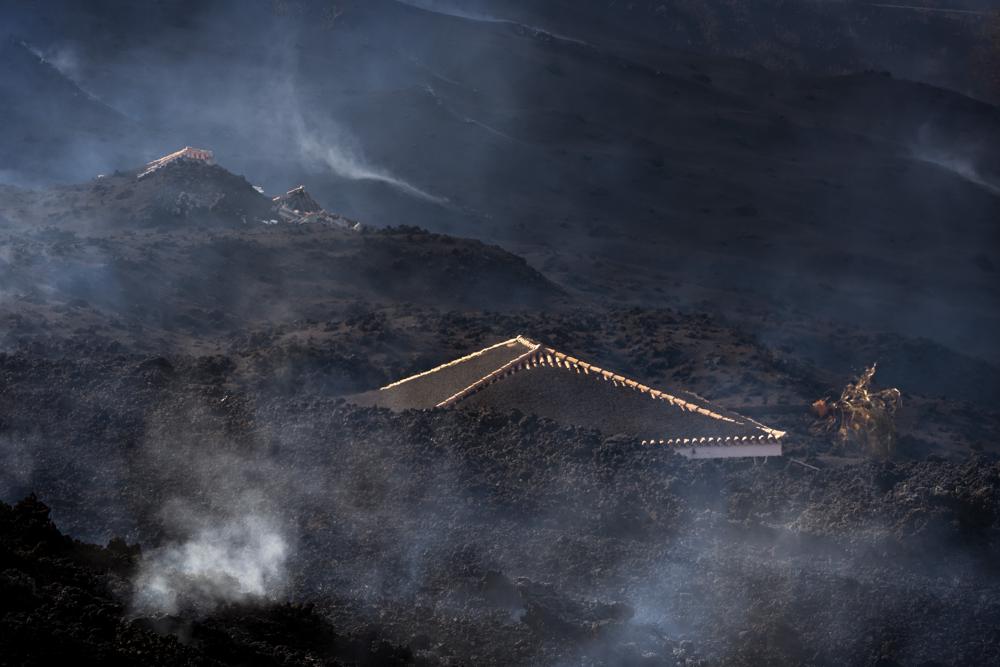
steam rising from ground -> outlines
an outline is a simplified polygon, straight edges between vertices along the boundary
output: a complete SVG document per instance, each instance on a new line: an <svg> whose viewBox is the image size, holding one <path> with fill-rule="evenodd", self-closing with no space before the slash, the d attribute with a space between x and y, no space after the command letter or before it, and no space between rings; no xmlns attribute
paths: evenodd
<svg viewBox="0 0 1000 667"><path fill-rule="evenodd" d="M448 204L448 199L434 195L397 177L386 171L366 164L339 142L327 142L300 127L300 131L296 135L296 142L302 154L307 160L324 164L336 175L350 180L373 181L384 183L410 196L440 205Z"/></svg>
<svg viewBox="0 0 1000 667"><path fill-rule="evenodd" d="M946 170L971 183L983 188L996 195L1000 195L1000 185L989 182L980 173L971 160L955 155L949 154L939 151L915 151L915 159L937 166Z"/></svg>
<svg viewBox="0 0 1000 667"><path fill-rule="evenodd" d="M482 12L474 12L459 8L450 3L442 2L435 0L396 0L397 2L417 8L422 10L470 20L497 23L504 23L508 21Z"/></svg>
<svg viewBox="0 0 1000 667"><path fill-rule="evenodd" d="M209 609L220 603L275 598L284 592L286 577L286 564L290 548L275 520L254 513L226 520L214 525L204 525L187 541L167 545L150 553L143 561L136 582L135 607L143 613L175 613L184 608Z"/></svg>
<svg viewBox="0 0 1000 667"><path fill-rule="evenodd" d="M134 581L133 608L138 613L174 613L187 610L206 612L220 604L278 599L284 595L297 534L293 523L279 511L280 503L293 489L294 470L284 474L266 453L250 449L242 451L216 428L185 430L185 421L200 422L197 407L190 411L180 410L180 418L161 416L151 420L149 437L142 448L145 461L163 477L157 482L172 489L162 506L150 508L164 532L154 541L160 545L144 554ZM300 486L304 486L308 475L300 475Z"/></svg>
<svg viewBox="0 0 1000 667"><path fill-rule="evenodd" d="M870 6L888 9L893 9L928 13L961 14L981 16L992 16L990 12L978 10L955 8L945 8L895 4L881 3L871 3Z"/></svg>
<svg viewBox="0 0 1000 667"><path fill-rule="evenodd" d="M92 101L104 104L102 100L91 91L85 88L81 82L79 59L71 47L61 46L47 54L28 42L21 42L23 46L43 62L56 70Z"/></svg>
<svg viewBox="0 0 1000 667"><path fill-rule="evenodd" d="M322 134L308 127L302 113L299 111L291 115L290 129L294 142L303 161L324 165L336 175L349 180L382 182L410 196L439 205L446 205L449 199L434 195L392 174L388 171L371 165L359 156L359 151L353 150L338 130L328 131Z"/></svg>
<svg viewBox="0 0 1000 667"><path fill-rule="evenodd" d="M517 26L563 41L586 46L591 46L588 42L559 33L552 32L548 29L535 25L524 24L506 18L502 18L482 12L470 11L457 6L453 3L440 0L396 0L397 2L423 10L457 18L487 23L507 24Z"/></svg>

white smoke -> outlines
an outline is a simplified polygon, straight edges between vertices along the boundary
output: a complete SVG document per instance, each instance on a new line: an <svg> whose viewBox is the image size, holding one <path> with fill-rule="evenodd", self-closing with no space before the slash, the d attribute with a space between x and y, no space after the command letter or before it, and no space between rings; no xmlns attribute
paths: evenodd
<svg viewBox="0 0 1000 667"><path fill-rule="evenodd" d="M83 78L82 63L75 46L71 44L59 44L50 48L43 57L48 62L53 66L61 73L79 86Z"/></svg>
<svg viewBox="0 0 1000 667"><path fill-rule="evenodd" d="M507 23L510 21L481 12L475 12L460 8L451 3L438 0L395 0L399 3L417 8L421 10L474 21L494 23Z"/></svg>
<svg viewBox="0 0 1000 667"><path fill-rule="evenodd" d="M504 24L528 30L538 35L544 35L562 41L585 46L592 46L590 43L564 34L553 32L540 26L521 23L507 18L503 18L481 12L477 12L464 9L447 0L396 0L396 2L429 12L477 22L486 23Z"/></svg>
<svg viewBox="0 0 1000 667"><path fill-rule="evenodd" d="M294 114L292 118L292 133L302 160L323 164L335 174L343 178L354 180L382 182L410 196L440 205L447 205L450 200L432 194L399 178L385 170L370 165L349 147L349 143L335 136L336 132L326 132L323 136L307 127L301 114Z"/></svg>
<svg viewBox="0 0 1000 667"><path fill-rule="evenodd" d="M949 8L931 7L915 5L907 5L880 3L870 3L869 6L887 9L903 10L915 12L926 13L961 14L989 17L993 15L991 12L983 10L966 9L958 8Z"/></svg>
<svg viewBox="0 0 1000 667"><path fill-rule="evenodd" d="M917 160L931 164L946 170L963 179L1000 196L1000 184L991 183L983 177L970 159L956 155L950 154L937 150L916 150L913 155Z"/></svg>
<svg viewBox="0 0 1000 667"><path fill-rule="evenodd" d="M284 591L287 577L286 564L290 549L276 522L269 518L251 514L203 526L187 541L167 545L151 552L143 558L135 583L134 607L141 613L175 613L184 608L210 609L221 603L273 599Z"/></svg>
<svg viewBox="0 0 1000 667"><path fill-rule="evenodd" d="M48 52L44 52L30 43L22 41L23 45L37 58L57 71L90 99L103 105L105 104L99 97L84 87L81 80L80 68L80 61L73 47L61 46Z"/></svg>

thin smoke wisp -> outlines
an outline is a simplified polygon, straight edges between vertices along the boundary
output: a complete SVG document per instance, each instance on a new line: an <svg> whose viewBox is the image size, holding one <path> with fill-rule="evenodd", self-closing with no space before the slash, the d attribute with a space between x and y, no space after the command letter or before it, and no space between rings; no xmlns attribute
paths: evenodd
<svg viewBox="0 0 1000 667"><path fill-rule="evenodd" d="M325 165L329 170L338 176L351 180L381 182L410 196L438 205L447 205L449 200L426 191L382 169L371 166L361 159L341 141L330 141L322 138L315 132L306 127L304 120L299 116L293 122L293 136L301 156L304 160Z"/></svg>
<svg viewBox="0 0 1000 667"><path fill-rule="evenodd" d="M914 158L922 162L934 165L949 172L994 194L1000 195L1000 186L985 179L971 160L939 151L931 151L922 150L914 152Z"/></svg>

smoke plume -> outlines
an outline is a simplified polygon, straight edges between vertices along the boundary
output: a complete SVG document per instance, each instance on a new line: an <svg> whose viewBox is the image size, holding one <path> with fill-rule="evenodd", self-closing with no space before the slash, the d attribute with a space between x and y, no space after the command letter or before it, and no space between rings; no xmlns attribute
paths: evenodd
<svg viewBox="0 0 1000 667"><path fill-rule="evenodd" d="M214 525L203 525L187 541L169 544L150 553L144 559L135 582L135 608L142 613L174 613L187 607L205 611L220 603L272 599L280 595L284 589L287 575L286 566L290 547L274 518L253 514L230 518Z"/></svg>
<svg viewBox="0 0 1000 667"><path fill-rule="evenodd" d="M325 166L333 173L342 178L358 181L374 181L386 184L408 195L434 204L443 205L448 204L448 199L434 195L393 175L386 170L371 165L359 157L356 151L351 150L343 140L332 140L328 137L322 137L307 128L300 115L293 125L295 143L303 160L307 163L320 164Z"/></svg>

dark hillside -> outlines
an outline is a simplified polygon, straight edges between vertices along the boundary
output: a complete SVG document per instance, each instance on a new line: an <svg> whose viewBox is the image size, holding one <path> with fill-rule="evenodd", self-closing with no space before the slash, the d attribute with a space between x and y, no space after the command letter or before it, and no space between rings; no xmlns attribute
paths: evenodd
<svg viewBox="0 0 1000 667"><path fill-rule="evenodd" d="M895 2L757 0L341 0L156 0L0 2L0 321L0 664L674 666L679 665L992 665L1000 651L1000 290L1000 112L995 95L996 29L987 0ZM668 429L661 407L687 437L746 437L753 449L698 451L738 458L691 460L643 429ZM529 352L467 393L461 392L510 357L492 353L380 393L380 388L521 334Z"/></svg>

